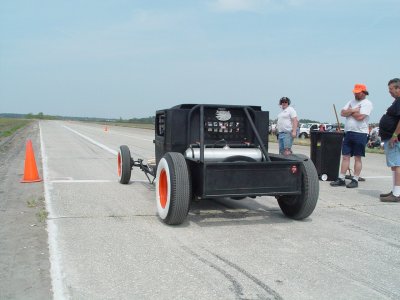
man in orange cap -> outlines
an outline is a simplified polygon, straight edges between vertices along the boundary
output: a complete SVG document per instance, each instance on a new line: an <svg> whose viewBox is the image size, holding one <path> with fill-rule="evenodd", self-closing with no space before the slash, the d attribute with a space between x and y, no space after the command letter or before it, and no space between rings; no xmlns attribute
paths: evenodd
<svg viewBox="0 0 400 300"><path fill-rule="evenodd" d="M348 102L341 111L341 116L346 117L345 128L345 135L342 146L342 160L340 172L337 180L329 184L332 186L345 186L348 188L354 188L358 187L358 181L362 168L362 164L361 157L365 157L365 149L368 137L368 127L369 116L373 108L372 103L365 97L369 94L365 85L363 84L355 84L353 91L354 99ZM354 175L350 183L346 184L345 179L345 175L350 165L350 157L354 156Z"/></svg>

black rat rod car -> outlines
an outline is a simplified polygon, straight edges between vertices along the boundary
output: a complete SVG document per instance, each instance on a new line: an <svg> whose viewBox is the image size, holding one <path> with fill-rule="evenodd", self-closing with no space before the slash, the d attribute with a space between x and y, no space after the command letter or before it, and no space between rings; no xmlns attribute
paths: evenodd
<svg viewBox="0 0 400 300"><path fill-rule="evenodd" d="M196 199L229 197L235 199L262 196L275 196L281 209L286 216L298 220L306 218L314 211L319 195L319 179L314 165L310 159L303 155L294 155L286 156L268 153L268 138L266 130L269 119L269 112L261 110L260 106L181 104L168 109L157 111L155 121L155 160L144 163L142 159L135 160L131 157L129 148L125 145L120 146L118 157L118 167L119 183L129 184L132 167L139 167L152 184L155 180L157 209L161 220L168 224L181 224L186 219L191 201Z"/></svg>

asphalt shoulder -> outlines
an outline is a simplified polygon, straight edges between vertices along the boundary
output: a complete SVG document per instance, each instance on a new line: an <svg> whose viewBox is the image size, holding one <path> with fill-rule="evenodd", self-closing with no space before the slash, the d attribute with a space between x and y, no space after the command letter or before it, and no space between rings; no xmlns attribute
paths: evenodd
<svg viewBox="0 0 400 300"><path fill-rule="evenodd" d="M26 142L29 138L32 142L36 161L40 176L42 176L39 127L37 122L33 122L26 127L19 130L11 136L0 141L0 271L0 299L52 299L49 253L48 248L46 225L46 214L44 198L43 182L35 183L20 183L24 173L24 165L26 146Z"/></svg>

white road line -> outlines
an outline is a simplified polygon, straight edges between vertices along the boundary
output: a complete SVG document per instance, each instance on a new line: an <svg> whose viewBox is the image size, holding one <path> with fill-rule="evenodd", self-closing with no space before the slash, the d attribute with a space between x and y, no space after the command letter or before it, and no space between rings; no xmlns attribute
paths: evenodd
<svg viewBox="0 0 400 300"><path fill-rule="evenodd" d="M360 176L366 179L388 179L390 178L391 180L392 176Z"/></svg>
<svg viewBox="0 0 400 300"><path fill-rule="evenodd" d="M51 180L51 183L104 183L119 182L116 180L76 180L70 179L72 180L66 179L68 180Z"/></svg>
<svg viewBox="0 0 400 300"><path fill-rule="evenodd" d="M64 180L52 180L49 182L57 184L58 183L116 183L119 181L117 180L79 180L68 179ZM146 180L131 180L130 183L140 182L144 182L147 183L150 181Z"/></svg>
<svg viewBox="0 0 400 300"><path fill-rule="evenodd" d="M117 156L118 152L96 141L82 134L67 126L63 125L63 127L80 136L97 146Z"/></svg>
<svg viewBox="0 0 400 300"><path fill-rule="evenodd" d="M47 221L48 241L49 249L50 270L53 295L53 299L57 300L60 299L68 299L69 297L64 281L63 273L61 267L61 252L58 243L58 230L56 222L58 220L50 220L56 217L52 205L51 191L53 188L53 184L62 183L101 183L118 182L115 180L75 180L71 179L59 180L50 180L49 176L46 151L42 133L41 123L39 123L39 130L41 147L41 151L43 171L44 192L46 208L49 214L49 218ZM80 136L95 145L117 156L118 152L64 125L63 127ZM149 182L146 180L131 180L130 183L139 182Z"/></svg>
<svg viewBox="0 0 400 300"><path fill-rule="evenodd" d="M53 295L53 299L68 299L68 294L66 293L66 289L63 283L63 279L61 267L61 260L60 251L58 247L58 229L55 220L46 220L47 225L48 237L50 268ZM41 123L39 123L39 130L41 147L41 151L43 171L44 192L46 208L49 214L49 218L54 217L54 213L51 202L51 193L52 185L48 178L48 169L46 152L42 134Z"/></svg>

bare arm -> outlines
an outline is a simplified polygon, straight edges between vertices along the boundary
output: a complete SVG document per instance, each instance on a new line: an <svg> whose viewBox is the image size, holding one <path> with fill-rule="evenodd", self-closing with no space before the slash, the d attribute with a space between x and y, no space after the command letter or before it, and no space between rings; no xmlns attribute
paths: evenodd
<svg viewBox="0 0 400 300"><path fill-rule="evenodd" d="M296 137L297 133L298 121L297 117L295 117L291 119L292 123L292 136L293 138Z"/></svg>
<svg viewBox="0 0 400 300"><path fill-rule="evenodd" d="M350 106L346 109L342 109L341 111L341 115L342 117L346 117L351 116L353 113L358 112L359 114L360 108L360 107L353 108Z"/></svg>
<svg viewBox="0 0 400 300"><path fill-rule="evenodd" d="M399 135L400 133L400 121L399 121L395 130L393 134L394 135Z"/></svg>
<svg viewBox="0 0 400 300"><path fill-rule="evenodd" d="M358 112L360 111L356 112L355 112L350 115L353 117L358 121L362 121L367 115L361 114Z"/></svg>
<svg viewBox="0 0 400 300"><path fill-rule="evenodd" d="M400 121L399 121L395 130L390 140L389 141L389 145L390 147L394 147L394 145L397 141L398 143L398 136L400 133Z"/></svg>

